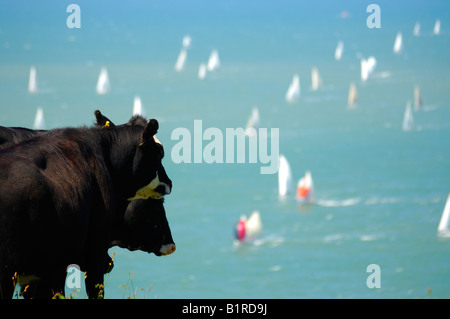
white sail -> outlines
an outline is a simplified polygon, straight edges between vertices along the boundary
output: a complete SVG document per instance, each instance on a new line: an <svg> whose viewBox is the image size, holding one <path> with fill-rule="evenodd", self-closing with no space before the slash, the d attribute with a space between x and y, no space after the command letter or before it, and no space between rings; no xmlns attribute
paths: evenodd
<svg viewBox="0 0 450 319"><path fill-rule="evenodd" d="M319 89L319 88L322 84L322 80L319 73L317 68L315 67L313 67L311 71L311 81L312 85L311 87L313 91L315 91Z"/></svg>
<svg viewBox="0 0 450 319"><path fill-rule="evenodd" d="M300 79L298 74L294 74L292 81L286 93L285 98L287 102L292 103L298 101L300 97Z"/></svg>
<svg viewBox="0 0 450 319"><path fill-rule="evenodd" d="M414 108L416 111L419 110L422 106L422 101L419 87L416 85L414 88Z"/></svg>
<svg viewBox="0 0 450 319"><path fill-rule="evenodd" d="M177 59L175 66L175 70L178 72L184 70L185 65L187 57L187 51L184 47L180 52Z"/></svg>
<svg viewBox="0 0 450 319"><path fill-rule="evenodd" d="M416 24L414 26L413 31L413 35L416 36L420 36L420 23L416 22Z"/></svg>
<svg viewBox="0 0 450 319"><path fill-rule="evenodd" d="M143 115L143 108L140 96L135 96L133 102L133 115Z"/></svg>
<svg viewBox="0 0 450 319"><path fill-rule="evenodd" d="M259 115L259 111L257 107L254 107L252 110L251 114L247 122L245 133L246 136L256 136L259 125L260 119Z"/></svg>
<svg viewBox="0 0 450 319"><path fill-rule="evenodd" d="M44 112L42 107L38 107L36 111L35 117L34 119L33 128L36 130L41 130L45 129Z"/></svg>
<svg viewBox="0 0 450 319"><path fill-rule="evenodd" d="M206 64L205 63L201 63L199 67L198 74L198 78L201 79L205 79L207 70Z"/></svg>
<svg viewBox="0 0 450 319"><path fill-rule="evenodd" d="M369 75L367 63L366 59L362 58L360 63L361 73L361 79L362 81L366 81L367 80Z"/></svg>
<svg viewBox="0 0 450 319"><path fill-rule="evenodd" d="M349 88L348 101L348 108L351 109L355 109L357 105L357 101L358 97L357 96L357 92L356 85L353 83L351 83Z"/></svg>
<svg viewBox="0 0 450 319"><path fill-rule="evenodd" d="M409 131L414 129L414 122L413 115L411 107L411 105L408 101L404 114L404 116L402 125L402 129L405 131Z"/></svg>
<svg viewBox="0 0 450 319"><path fill-rule="evenodd" d="M287 196L292 190L292 175L290 166L285 156L284 155L280 155L279 160L278 180L279 192L279 197L283 198Z"/></svg>
<svg viewBox="0 0 450 319"><path fill-rule="evenodd" d="M107 69L104 67L102 67L99 75L96 88L97 94L105 94L109 92L110 90L110 85L108 73Z"/></svg>
<svg viewBox="0 0 450 319"><path fill-rule="evenodd" d="M372 56L367 59L362 58L361 61L361 80L366 82L369 77L374 71L377 63L376 59Z"/></svg>
<svg viewBox="0 0 450 319"><path fill-rule="evenodd" d="M306 171L305 176L301 178L297 186L297 200L308 203L310 203L314 202L314 185L312 177L310 171Z"/></svg>
<svg viewBox="0 0 450 319"><path fill-rule="evenodd" d="M28 90L29 93L36 93L38 92L37 79L36 73L36 69L33 65L32 67L30 67L29 77Z"/></svg>
<svg viewBox="0 0 450 319"><path fill-rule="evenodd" d="M344 43L342 41L338 41L337 46L335 50L335 60L339 61L340 60L341 60L344 48Z"/></svg>
<svg viewBox="0 0 450 319"><path fill-rule="evenodd" d="M191 43L192 41L190 36L189 35L185 35L182 40L182 44L183 48L189 49L191 47Z"/></svg>
<svg viewBox="0 0 450 319"><path fill-rule="evenodd" d="M245 224L246 236L248 239L252 239L258 236L262 235L263 227L259 211L256 210L252 212L252 213L247 220Z"/></svg>
<svg viewBox="0 0 450 319"><path fill-rule="evenodd" d="M375 57L371 56L367 59L367 62L369 74L372 74L374 71L377 64L377 59L376 61Z"/></svg>
<svg viewBox="0 0 450 319"><path fill-rule="evenodd" d="M440 33L440 28L441 22L440 24L440 19L437 19L435 22L434 28L433 31L434 34L437 35Z"/></svg>
<svg viewBox="0 0 450 319"><path fill-rule="evenodd" d="M207 70L211 72L212 71L214 71L220 68L220 61L218 51L214 49L211 53L208 60L207 66Z"/></svg>
<svg viewBox="0 0 450 319"><path fill-rule="evenodd" d="M450 194L449 192L444 209L442 213L440 221L437 229L438 231L438 235L442 237L450 237Z"/></svg>
<svg viewBox="0 0 450 319"><path fill-rule="evenodd" d="M400 54L402 52L403 48L402 33L400 32L398 32L396 36L393 48L394 53L396 54Z"/></svg>

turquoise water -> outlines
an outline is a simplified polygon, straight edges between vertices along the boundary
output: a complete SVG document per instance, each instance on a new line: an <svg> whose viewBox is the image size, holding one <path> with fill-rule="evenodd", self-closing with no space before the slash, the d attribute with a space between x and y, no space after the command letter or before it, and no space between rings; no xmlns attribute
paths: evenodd
<svg viewBox="0 0 450 319"><path fill-rule="evenodd" d="M362 298L450 298L450 240L437 236L436 229L449 191L450 125L449 84L450 11L447 1L377 1L381 9L381 29L368 29L366 23L368 2L298 1L246 1L191 2L129 1L125 7L117 1L91 3L81 0L81 29L67 29L66 24L68 2L28 1L25 6L2 0L0 9L0 125L32 127L36 106L44 107L46 127L90 125L94 122L93 110L99 109L116 123L126 122L131 115L133 96L140 95L146 115L160 120L159 138L166 147L165 167L174 184L173 192L166 200L166 208L177 250L172 256L162 257L115 248L115 267L106 282L106 298ZM277 175L260 175L260 164L174 164L169 152L177 142L171 140L172 130L184 126L193 132L194 119L202 119L204 131L207 127L228 128L244 127L254 105L260 110L261 127L280 128L279 147L291 165L295 182L310 169L316 188L316 205L299 205L292 196L280 201L277 194ZM256 208L260 211L265 233L251 244L236 246L233 242L233 228L242 213L248 215ZM401 125L406 102L412 100L414 85L420 85L424 107L414 113L416 128L410 132L403 132ZM218 49L222 68L201 81L196 78L199 64L206 61L212 48ZM359 58L374 55L378 66L372 76L365 84L359 80ZM300 74L302 96L297 104L286 104L284 96L294 73ZM173 70L185 34L192 37L185 70L179 73ZM99 96L94 91L101 66L107 66L111 83L111 93ZM380 265L382 287L369 289L366 284L369 264ZM36 66L40 92L32 95L26 92L30 65ZM347 111L348 88L351 81L356 83L359 99L357 110ZM310 69L317 65L324 85L317 91L310 90ZM392 48L397 31L403 31L404 50L401 55L393 55ZM334 50L339 39L345 44L342 61L334 61ZM441 18L441 35L432 35L434 20ZM421 22L421 36L415 38L411 32L416 21ZM351 14L345 20L340 15L345 9Z"/></svg>

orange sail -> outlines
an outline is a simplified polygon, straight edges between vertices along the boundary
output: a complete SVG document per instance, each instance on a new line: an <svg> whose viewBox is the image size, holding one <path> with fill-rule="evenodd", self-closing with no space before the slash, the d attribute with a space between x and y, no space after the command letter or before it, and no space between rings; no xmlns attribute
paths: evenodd
<svg viewBox="0 0 450 319"><path fill-rule="evenodd" d="M297 186L297 200L304 201L309 203L313 201L313 195L314 187L312 178L311 173L307 170L304 177L300 179L300 180Z"/></svg>

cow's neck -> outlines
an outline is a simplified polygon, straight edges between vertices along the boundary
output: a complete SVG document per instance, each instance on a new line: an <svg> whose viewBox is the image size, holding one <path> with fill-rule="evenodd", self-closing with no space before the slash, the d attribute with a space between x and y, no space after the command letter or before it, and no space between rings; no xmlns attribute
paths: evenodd
<svg viewBox="0 0 450 319"><path fill-rule="evenodd" d="M128 198L127 196L133 196L137 187L132 177L133 160L136 153L136 148L139 143L143 128L130 126L130 127L117 128L113 130L105 130L105 134L102 138L102 144L104 149L105 159L107 163L111 177L112 184L117 185L117 190L119 199Z"/></svg>

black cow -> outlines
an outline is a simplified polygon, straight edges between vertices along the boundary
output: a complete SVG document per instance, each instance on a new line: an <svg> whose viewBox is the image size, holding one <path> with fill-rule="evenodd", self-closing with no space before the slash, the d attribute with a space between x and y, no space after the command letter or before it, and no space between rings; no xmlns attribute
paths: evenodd
<svg viewBox="0 0 450 319"><path fill-rule="evenodd" d="M47 131L36 130L20 127L6 127L0 126L0 148L4 148L10 145L18 143L24 140L29 138L34 137L43 133Z"/></svg>
<svg viewBox="0 0 450 319"><path fill-rule="evenodd" d="M145 200L141 199L136 199L129 204L122 223L118 223L113 229L111 247L115 245L132 250L138 249L150 252L154 251L156 255L166 255L173 252L175 248L164 210L163 201L150 199ZM4 144L0 144L0 149L12 144L18 143L22 140L46 133L47 131L22 128L9 128L0 126L0 141ZM44 296L48 291L39 292L39 288L46 287L42 280L30 282L26 285L22 285L21 295L28 298ZM96 121L96 126L104 128L113 128L116 126L98 110L95 111ZM145 126L146 122L142 117L133 117L126 125L140 125ZM104 269L104 273L111 271L113 267L113 260L106 254ZM86 284L87 291L93 298L98 295L89 292L96 290ZM149 247L155 247L152 251ZM156 248L161 247L160 252Z"/></svg>
<svg viewBox="0 0 450 319"><path fill-rule="evenodd" d="M11 145L19 143L27 139L41 135L47 134L48 130L35 130L27 128L21 127L8 127L0 126L0 149L6 148ZM36 283L31 283L26 286L22 286L22 290L21 295L25 297L33 297L37 295L35 292L34 286L36 286ZM109 127L109 119L101 114L100 111L96 110L95 115L97 120L96 125L99 127ZM105 273L110 272L114 266L113 260L108 255L106 259L105 269ZM110 127L114 127L113 123Z"/></svg>
<svg viewBox="0 0 450 319"><path fill-rule="evenodd" d="M140 125L127 125L108 129L90 128L53 130L51 134L35 137L3 149L0 153L0 296L10 297L14 288L11 278L15 278L15 282L23 284L33 279L39 279L38 297L50 297L57 292L63 292L67 264L77 264L87 272L86 285L90 297L95 297L101 287L108 248L113 244L123 244L132 228L127 222L133 214L134 200L128 205L127 199L148 195L158 199L171 191L171 182L161 164L162 148L153 137L158 128L157 120L152 120L144 127ZM160 250L152 251L149 246L141 245L135 248L166 255L176 249L170 236L166 237L167 246L161 241ZM162 201L158 208L163 211ZM154 203L149 201L146 205Z"/></svg>
<svg viewBox="0 0 450 319"><path fill-rule="evenodd" d="M11 145L19 143L27 139L41 135L47 134L48 130L35 130L27 128L21 127L6 127L0 126L0 149L6 148ZM26 286L22 286L22 290L21 295L25 297L33 297L37 294L31 292L36 290L34 288L29 286L36 286L36 283L31 283ZM107 264L105 266L105 273L110 272L114 266L113 260L108 256L107 260ZM100 112L96 111L100 114L100 118L96 116L98 120L96 124L98 126L105 126L105 121L109 120L106 117L102 116Z"/></svg>

